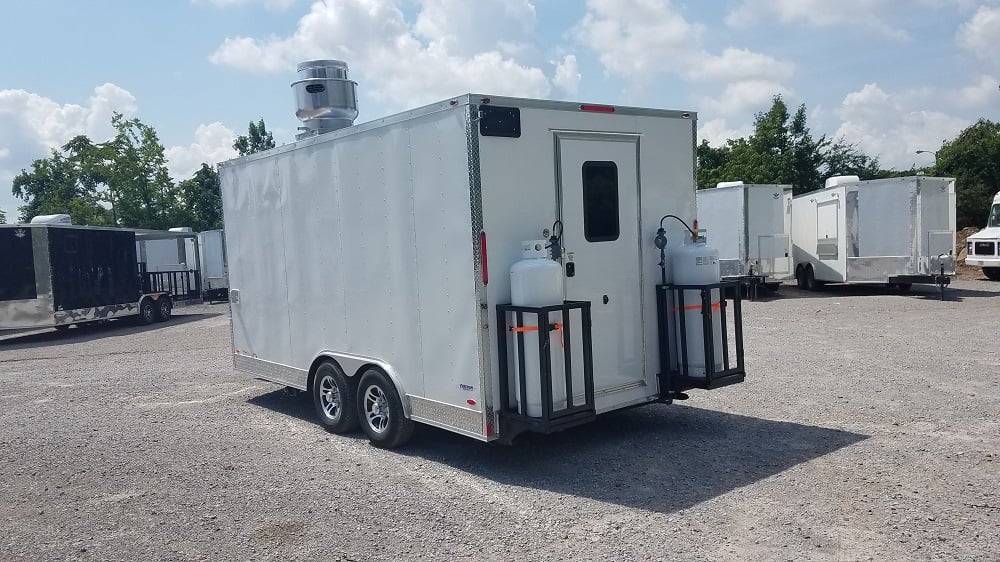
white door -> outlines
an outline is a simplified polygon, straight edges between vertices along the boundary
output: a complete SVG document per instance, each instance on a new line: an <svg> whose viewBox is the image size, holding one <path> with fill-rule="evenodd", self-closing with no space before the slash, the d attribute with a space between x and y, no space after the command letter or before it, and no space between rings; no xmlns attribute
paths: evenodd
<svg viewBox="0 0 1000 562"><path fill-rule="evenodd" d="M638 137L627 135L622 136L574 134L558 138L560 218L563 224L563 242L568 256L572 252L574 275L566 279L567 299L591 301L594 375L595 390L622 389L642 385L644 377L643 352L643 316L639 247L639 217L637 159Z"/></svg>

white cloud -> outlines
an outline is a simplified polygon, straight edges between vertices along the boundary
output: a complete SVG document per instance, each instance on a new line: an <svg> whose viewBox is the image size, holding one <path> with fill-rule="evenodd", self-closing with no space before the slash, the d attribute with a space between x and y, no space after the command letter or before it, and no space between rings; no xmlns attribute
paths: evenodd
<svg viewBox="0 0 1000 562"><path fill-rule="evenodd" d="M701 83L709 87L725 87L717 97L702 96L702 112L709 115L733 115L767 102L776 94L790 92L783 82L791 79L795 72L795 64L746 49L729 47L717 55L710 52L702 45L706 29L701 24L689 22L667 0L588 0L586 13L575 29L578 39L596 54L608 74L622 77L640 86L668 74L675 74L690 82Z"/></svg>
<svg viewBox="0 0 1000 562"><path fill-rule="evenodd" d="M540 68L519 62L504 52L513 49L516 42L500 41L499 31L487 31L493 26L514 22L523 30L533 26L534 8L529 2L517 1L502 9L503 4L453 3L449 0L436 0L425 3L417 17L417 25L410 25L394 0L322 0L314 3L309 13L299 20L296 31L291 36L260 39L241 37L229 38L209 57L212 62L255 72L289 72L297 61L320 58L336 58L348 61L354 77L371 96L398 108L411 107L469 91L544 98L551 90L551 83ZM477 46L484 50L458 51L460 46ZM466 28L469 21L489 23L485 27L478 23ZM453 7L457 10L453 15L447 9Z"/></svg>
<svg viewBox="0 0 1000 562"><path fill-rule="evenodd" d="M23 169L29 169L33 160L46 157L51 149L60 147L77 135L85 134L97 143L110 139L114 132L110 122L112 113L116 111L127 116L133 116L137 110L135 96L117 85L106 83L95 88L85 105L73 104L62 104L46 97L19 89L0 90L0 186L8 186L0 190L0 208L6 212L9 221L16 219L16 208L24 203L10 194L10 187L14 178Z"/></svg>
<svg viewBox="0 0 1000 562"><path fill-rule="evenodd" d="M702 52L686 73L694 78L719 81L766 80L776 81L787 80L793 76L795 68L793 63L778 60L773 57L745 49L725 48L721 55L713 56Z"/></svg>
<svg viewBox="0 0 1000 562"><path fill-rule="evenodd" d="M998 87L1000 87L1000 81L995 76L987 75L982 75L978 81L974 83L959 89L955 96L949 96L950 99L954 99L963 106L975 109L987 107L998 99Z"/></svg>
<svg viewBox="0 0 1000 562"><path fill-rule="evenodd" d="M219 162L235 157L237 152L231 147L237 134L217 121L207 125L203 124L199 125L194 133L194 140L189 146L172 146L165 149L165 155L168 161L167 165L171 176L177 181L181 181L191 176L204 162L213 166Z"/></svg>
<svg viewBox="0 0 1000 562"><path fill-rule="evenodd" d="M581 75L578 69L576 55L565 55L562 60L556 63L556 70L553 79L553 84L565 94L569 96L577 96L581 79Z"/></svg>
<svg viewBox="0 0 1000 562"><path fill-rule="evenodd" d="M137 110L136 101L132 94L116 85L107 82L95 89L86 106L74 104L61 104L48 98L22 90L0 90L0 117L11 127L21 131L11 137L0 135L0 149L7 144L25 143L42 149L55 148L62 145L76 135L85 134L99 142L112 137L111 116L116 111L131 117Z"/></svg>
<svg viewBox="0 0 1000 562"><path fill-rule="evenodd" d="M479 52L497 50L510 56L522 50L523 43L529 41L535 29L536 17L534 5L527 0L508 0L492 3L484 7L484 3L466 0L423 0L412 31L427 41L441 43L451 52Z"/></svg>
<svg viewBox="0 0 1000 562"><path fill-rule="evenodd" d="M1000 7L981 6L970 20L961 25L956 34L956 42L962 48L970 52L979 58L995 66L1000 65Z"/></svg>
<svg viewBox="0 0 1000 562"><path fill-rule="evenodd" d="M747 137L753 133L752 127L748 125L741 128L730 128L725 118L717 118L700 123L698 131L699 144L702 140L708 140L711 146L718 147L724 146L727 140Z"/></svg>
<svg viewBox="0 0 1000 562"><path fill-rule="evenodd" d="M577 35L581 42L596 53L605 70L610 74L624 77L634 82L644 82L660 74L685 71L692 65L692 60L701 57L701 39L705 30L702 25L691 23L673 9L669 2L654 0L588 0L586 13L577 26Z"/></svg>
<svg viewBox="0 0 1000 562"><path fill-rule="evenodd" d="M717 98L708 97L701 99L702 107L701 112L705 114L727 116L749 115L756 110L766 109L775 95L780 94L784 96L789 96L792 92L781 84L777 82L766 80L745 80L727 84L722 94Z"/></svg>
<svg viewBox="0 0 1000 562"><path fill-rule="evenodd" d="M921 100L927 93L917 92L888 93L874 83L866 85L860 90L846 94L839 111L842 122L834 135L855 143L868 154L879 157L881 165L887 168L910 169L917 161L916 150L936 150L944 140L951 139L970 123L967 119L937 111L924 110Z"/></svg>
<svg viewBox="0 0 1000 562"><path fill-rule="evenodd" d="M907 40L910 36L903 30L888 24L901 10L914 9L913 2L896 0L840 0L833 2L826 0L743 0L726 16L726 23L731 26L740 27L761 23L770 23L774 18L784 24L796 24L800 23L817 27L826 27L857 28L874 31L885 37L896 40Z"/></svg>

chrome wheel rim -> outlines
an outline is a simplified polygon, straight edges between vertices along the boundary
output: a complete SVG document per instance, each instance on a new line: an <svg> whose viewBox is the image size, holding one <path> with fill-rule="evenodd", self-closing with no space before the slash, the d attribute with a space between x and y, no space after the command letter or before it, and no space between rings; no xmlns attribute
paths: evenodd
<svg viewBox="0 0 1000 562"><path fill-rule="evenodd" d="M341 410L341 394L333 376L327 375L321 379L319 387L320 391L320 402L325 416L335 421L339 417Z"/></svg>
<svg viewBox="0 0 1000 562"><path fill-rule="evenodd" d="M371 385L365 390L364 397L364 408L366 420L370 428L377 433L381 433L387 430L389 422L389 416L388 401L385 394L381 388L375 385Z"/></svg>

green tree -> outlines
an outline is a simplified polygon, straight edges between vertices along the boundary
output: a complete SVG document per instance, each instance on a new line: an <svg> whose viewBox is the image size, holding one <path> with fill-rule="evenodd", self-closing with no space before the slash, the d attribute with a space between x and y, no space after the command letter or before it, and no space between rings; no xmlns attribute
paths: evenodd
<svg viewBox="0 0 1000 562"><path fill-rule="evenodd" d="M209 230L222 228L222 209L221 190L219 176L215 169L207 164L203 163L200 169L195 172L192 178L180 182L178 186L183 207L188 216L188 220L183 221L184 225L189 225L197 231Z"/></svg>
<svg viewBox="0 0 1000 562"><path fill-rule="evenodd" d="M769 183L792 184L795 194L819 187L821 177L820 170L824 160L824 150L829 143L824 137L814 140L807 125L806 109L803 103L792 116L782 97L778 95L773 98L770 110L755 114L754 132L749 138L729 139L725 146L717 149L704 142L698 147L698 182L700 187L712 187L719 181L738 180L750 183Z"/></svg>
<svg viewBox="0 0 1000 562"><path fill-rule="evenodd" d="M6 221L6 216L3 210L1 208L0 211L0 224L5 223Z"/></svg>
<svg viewBox="0 0 1000 562"><path fill-rule="evenodd" d="M929 170L933 175L952 177L956 177L957 226L961 228L968 226L985 226L993 195L1000 189L1000 123L981 118L976 123L965 129L954 139L945 142L937 152L935 165Z"/></svg>
<svg viewBox="0 0 1000 562"><path fill-rule="evenodd" d="M77 136L47 158L34 161L31 172L24 171L14 179L12 192L27 203L20 208L22 221L39 214L68 213L76 224L111 225L135 228L165 229L175 225L186 216L176 188L167 171L164 149L154 130L137 119L126 119L123 115L115 113L111 122L117 132L115 137L103 143L95 143L83 135Z"/></svg>
<svg viewBox="0 0 1000 562"><path fill-rule="evenodd" d="M856 175L864 179L875 179L889 176L890 172L881 169L878 158L869 156L862 151L855 145L849 143L843 138L829 145L823 156L822 177L828 177L838 175Z"/></svg>
<svg viewBox="0 0 1000 562"><path fill-rule="evenodd" d="M276 147L271 132L267 131L263 118L256 123L250 122L248 126L248 134L239 136L234 140L233 148L238 152L239 156L244 156Z"/></svg>
<svg viewBox="0 0 1000 562"><path fill-rule="evenodd" d="M101 197L97 192L93 183L85 177L78 159L65 156L56 150L52 150L49 158L35 160L30 171L24 170L14 178L12 190L13 195L25 201L25 205L19 207L20 220L25 222L38 215L68 213L75 224L94 225L112 225L112 218L108 210L100 204Z"/></svg>

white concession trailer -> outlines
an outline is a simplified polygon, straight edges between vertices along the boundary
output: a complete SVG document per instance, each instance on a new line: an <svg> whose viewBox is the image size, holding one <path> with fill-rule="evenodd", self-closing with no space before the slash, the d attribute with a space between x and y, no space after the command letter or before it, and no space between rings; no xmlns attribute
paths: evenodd
<svg viewBox="0 0 1000 562"><path fill-rule="evenodd" d="M199 232L197 236L198 244L200 251L200 267L203 298L210 301L217 300L224 300L228 295L228 281L227 260L225 249L224 231L220 229Z"/></svg>
<svg viewBox="0 0 1000 562"><path fill-rule="evenodd" d="M235 370L311 393L321 424L337 434L361 427L376 446L393 447L405 441L418 421L482 440L508 442L523 431L551 432L589 421L599 413L651 402L685 398L684 389L720 387L744 380L739 302L730 305L724 347L717 340L682 354L669 344L662 321L670 289L663 288L655 237L665 214L694 219L695 113L468 94L371 122L328 131L309 121L298 142L220 164ZM512 305L511 268L523 255L556 256L565 298L542 306ZM299 66L299 115L337 104L305 94L347 88L349 102L354 90L340 61L313 61ZM704 311L710 340L725 317L726 303L699 301L717 285L691 291L690 308ZM679 220L663 224L669 252L690 238Z"/></svg>
<svg viewBox="0 0 1000 562"><path fill-rule="evenodd" d="M823 283L887 284L907 291L913 283L934 283L944 290L955 270L956 211L955 178L916 176L861 181L857 176L838 176L827 179L825 188L797 196L793 200L793 223L792 234L796 278L800 287L811 290Z"/></svg>
<svg viewBox="0 0 1000 562"><path fill-rule="evenodd" d="M714 188L697 190L697 210L699 226L708 233L711 244L719 250L720 271L723 279L739 279L754 285L762 285L771 290L776 290L781 282L793 278L791 232L792 210L792 186L773 184L747 184L738 181L720 183Z"/></svg>

